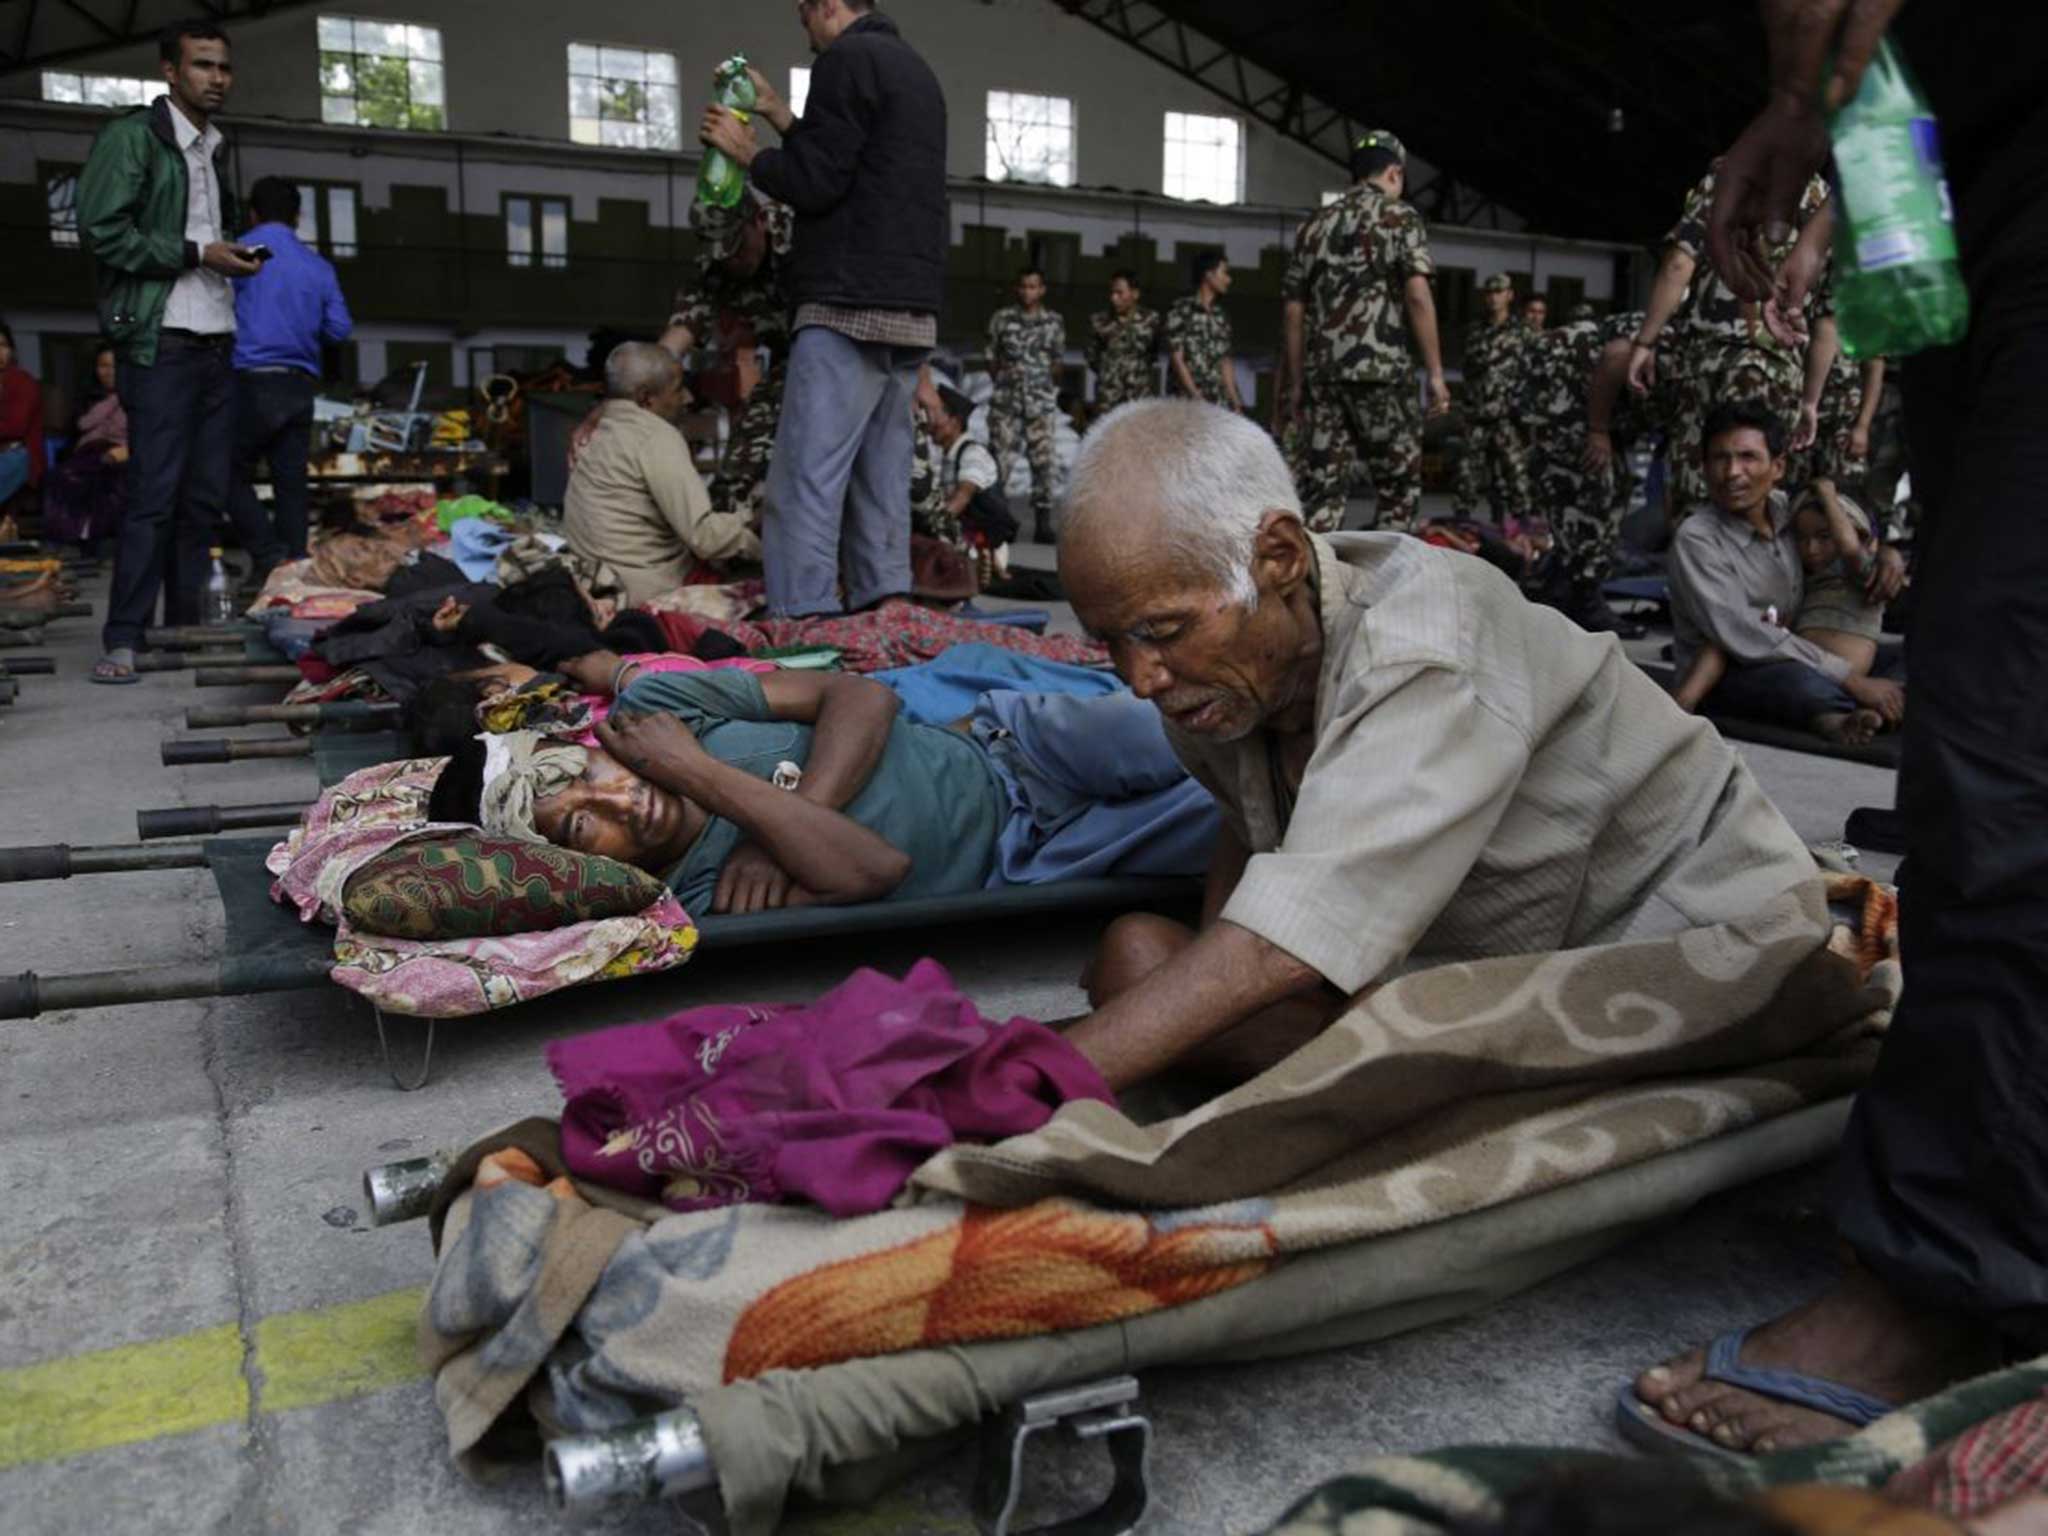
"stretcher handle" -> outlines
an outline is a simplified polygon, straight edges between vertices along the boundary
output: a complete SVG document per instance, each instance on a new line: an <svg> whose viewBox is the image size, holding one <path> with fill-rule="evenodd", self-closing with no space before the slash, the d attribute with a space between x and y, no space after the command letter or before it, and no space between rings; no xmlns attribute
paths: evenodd
<svg viewBox="0 0 2048 1536"><path fill-rule="evenodd" d="M209 836L225 831L295 825L306 808L303 803L231 806L174 807L137 811L137 836L144 841L176 837Z"/></svg>

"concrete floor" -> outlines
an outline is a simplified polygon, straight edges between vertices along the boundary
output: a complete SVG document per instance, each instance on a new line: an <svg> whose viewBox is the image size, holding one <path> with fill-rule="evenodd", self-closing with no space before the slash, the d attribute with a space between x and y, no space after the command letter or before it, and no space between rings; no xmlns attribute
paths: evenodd
<svg viewBox="0 0 2048 1536"><path fill-rule="evenodd" d="M432 1261L420 1227L370 1230L358 1182L364 1166L454 1142L557 1103L540 1051L552 1035L657 1011L631 983L442 1029L427 1089L400 1093L385 1076L369 1011L338 990L61 1013L8 1025L0 1163L14 1205L0 1228L0 1528L10 1532L496 1533L555 1529L533 1475L477 1489L453 1469L425 1379L283 1379L258 1337L266 1319L361 1302L425 1282ZM1712 1200L1684 1222L1484 1314L1374 1345L1263 1365L1159 1371L1144 1382L1156 1429L1152 1531L1203 1533L1255 1531L1305 1489L1363 1455L1464 1441L1538 1441L1608 1446L1611 1392L1651 1358L1797 1300L1826 1272L1829 1240L1812 1171ZM151 675L129 689L88 686L96 623L69 619L50 629L59 676L24 680L19 704L0 713L0 842L131 842L136 807L307 799L316 786L305 761L163 769L156 752L192 702L258 702L258 690L194 690L188 674ZM207 876L170 871L0 887L0 974L115 969L218 954L222 930ZM690 973L696 1000L813 995L860 962L899 970L924 951L943 958L991 1011L1058 1017L1081 1009L1076 977L1093 929L1081 922L1031 932L946 930L921 939L703 958ZM1765 786L1806 838L1838 838L1849 809L1891 802L1890 773L1762 748L1743 748ZM938 1461L864 1513L806 1513L789 1527L810 1532L967 1532L968 1459ZM173 1350L122 1350L187 1334L231 1351L247 1401L204 1428L151 1438L161 1407L196 1401ZM24 1382L103 1382L109 1419L49 1437ZM644 1508L598 1519L594 1530L674 1531L673 1512ZM1067 1451L1055 1485L1073 1492L1095 1476L1078 1452ZM395 1050L416 1050L416 1027L400 1021ZM403 1360L403 1318L385 1342Z"/></svg>

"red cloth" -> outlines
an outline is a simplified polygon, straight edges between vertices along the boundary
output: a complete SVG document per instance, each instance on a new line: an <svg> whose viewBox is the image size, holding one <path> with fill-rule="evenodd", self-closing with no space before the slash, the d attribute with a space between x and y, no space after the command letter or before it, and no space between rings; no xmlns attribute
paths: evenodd
<svg viewBox="0 0 2048 1536"><path fill-rule="evenodd" d="M1105 1081L1077 1048L1041 1024L1017 1017L999 1025L983 1018L937 962L921 959L901 982L866 968L809 1005L701 1006L662 1020L554 1041L546 1058L567 1100L561 1120L563 1158L576 1177L688 1211L735 1203L807 1200L843 1217L888 1205L922 1161L957 1140L991 1141L1036 1130L1071 1098L1114 1100Z"/></svg>
<svg viewBox="0 0 2048 1536"><path fill-rule="evenodd" d="M40 485L45 461L42 391L37 380L19 365L11 365L0 373L0 446L20 442L28 449L28 486Z"/></svg>
<svg viewBox="0 0 2048 1536"><path fill-rule="evenodd" d="M2048 1394L1979 1423L1924 1460L1896 1475L1884 1489L1888 1498L1933 1509L1958 1521L1974 1520L2017 1498L2048 1492Z"/></svg>

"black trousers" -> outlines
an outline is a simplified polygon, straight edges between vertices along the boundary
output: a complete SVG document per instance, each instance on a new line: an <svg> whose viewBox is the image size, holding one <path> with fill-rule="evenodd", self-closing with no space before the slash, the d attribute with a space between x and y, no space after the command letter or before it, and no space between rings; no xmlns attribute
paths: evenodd
<svg viewBox="0 0 2048 1536"><path fill-rule="evenodd" d="M259 570L306 554L308 522L308 463L317 380L301 371L242 371L235 374L237 404L236 467L229 514L240 540ZM259 459L269 465L273 498L267 515L251 484Z"/></svg>
<svg viewBox="0 0 2048 1536"><path fill-rule="evenodd" d="M103 643L106 649L139 647L162 592L167 624L197 624L214 527L227 505L235 426L231 335L204 339L165 332L153 364L119 363L117 385L128 419L130 439L130 488L127 512L118 533Z"/></svg>
<svg viewBox="0 0 2048 1536"><path fill-rule="evenodd" d="M1914 668L1899 794L1909 844L1901 895L1905 993L1875 1073L1850 1122L1833 1191L1838 1228L1866 1265L1904 1296L1990 1319L2027 1348L2048 1346L2048 697L2048 290L2033 280L1973 293L1972 329L1964 344L1910 360L1906 375L1907 421L1916 492L1926 507L1910 640Z"/></svg>

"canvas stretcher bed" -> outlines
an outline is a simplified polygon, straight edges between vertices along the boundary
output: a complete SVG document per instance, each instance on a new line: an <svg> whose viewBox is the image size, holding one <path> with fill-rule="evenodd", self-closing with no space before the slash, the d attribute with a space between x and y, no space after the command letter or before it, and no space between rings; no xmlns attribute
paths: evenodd
<svg viewBox="0 0 2048 1536"><path fill-rule="evenodd" d="M322 986L334 964L332 928L301 922L291 908L270 899L272 876L264 862L275 841L272 837L213 837L194 843L86 848L55 845L0 850L0 881L63 879L100 873L204 868L211 876L226 921L223 952L219 958L110 971L47 976L31 970L0 978L0 1019L27 1019L43 1013L146 1002L299 990ZM1196 899L1197 883L1182 879L1112 878L1033 886L1011 886L959 896L835 907L817 906L735 916L710 915L697 920L698 948L714 950L891 932L913 932L983 922L1009 923L1063 915L1154 908L1183 911ZM268 808L295 815L295 807ZM689 967L670 974L687 978Z"/></svg>
<svg viewBox="0 0 2048 1536"><path fill-rule="evenodd" d="M873 1496L881 1479L1034 1394L1171 1364L1269 1358L1369 1341L1474 1310L1586 1260L1711 1193L1824 1156L1836 1140L1898 994L1895 903L1867 881L1864 894L1862 931L1847 938L1812 885L1785 894L1747 920L1629 944L1438 966L1391 981L1269 1073L1152 1122L1097 1101L1070 1102L1040 1130L990 1146L953 1145L914 1173L909 1199L862 1217L834 1218L809 1207L748 1204L674 1211L569 1177L555 1121L527 1120L472 1145L441 1182L433 1216L439 1266L421 1315L420 1342L459 1463L479 1473L534 1431L576 1454L650 1444L664 1425L674 1464L662 1492L711 1489L735 1536L766 1536L792 1497ZM660 1172L716 1165L716 1128L655 1153ZM487 1177L504 1147L518 1150L533 1176Z"/></svg>

